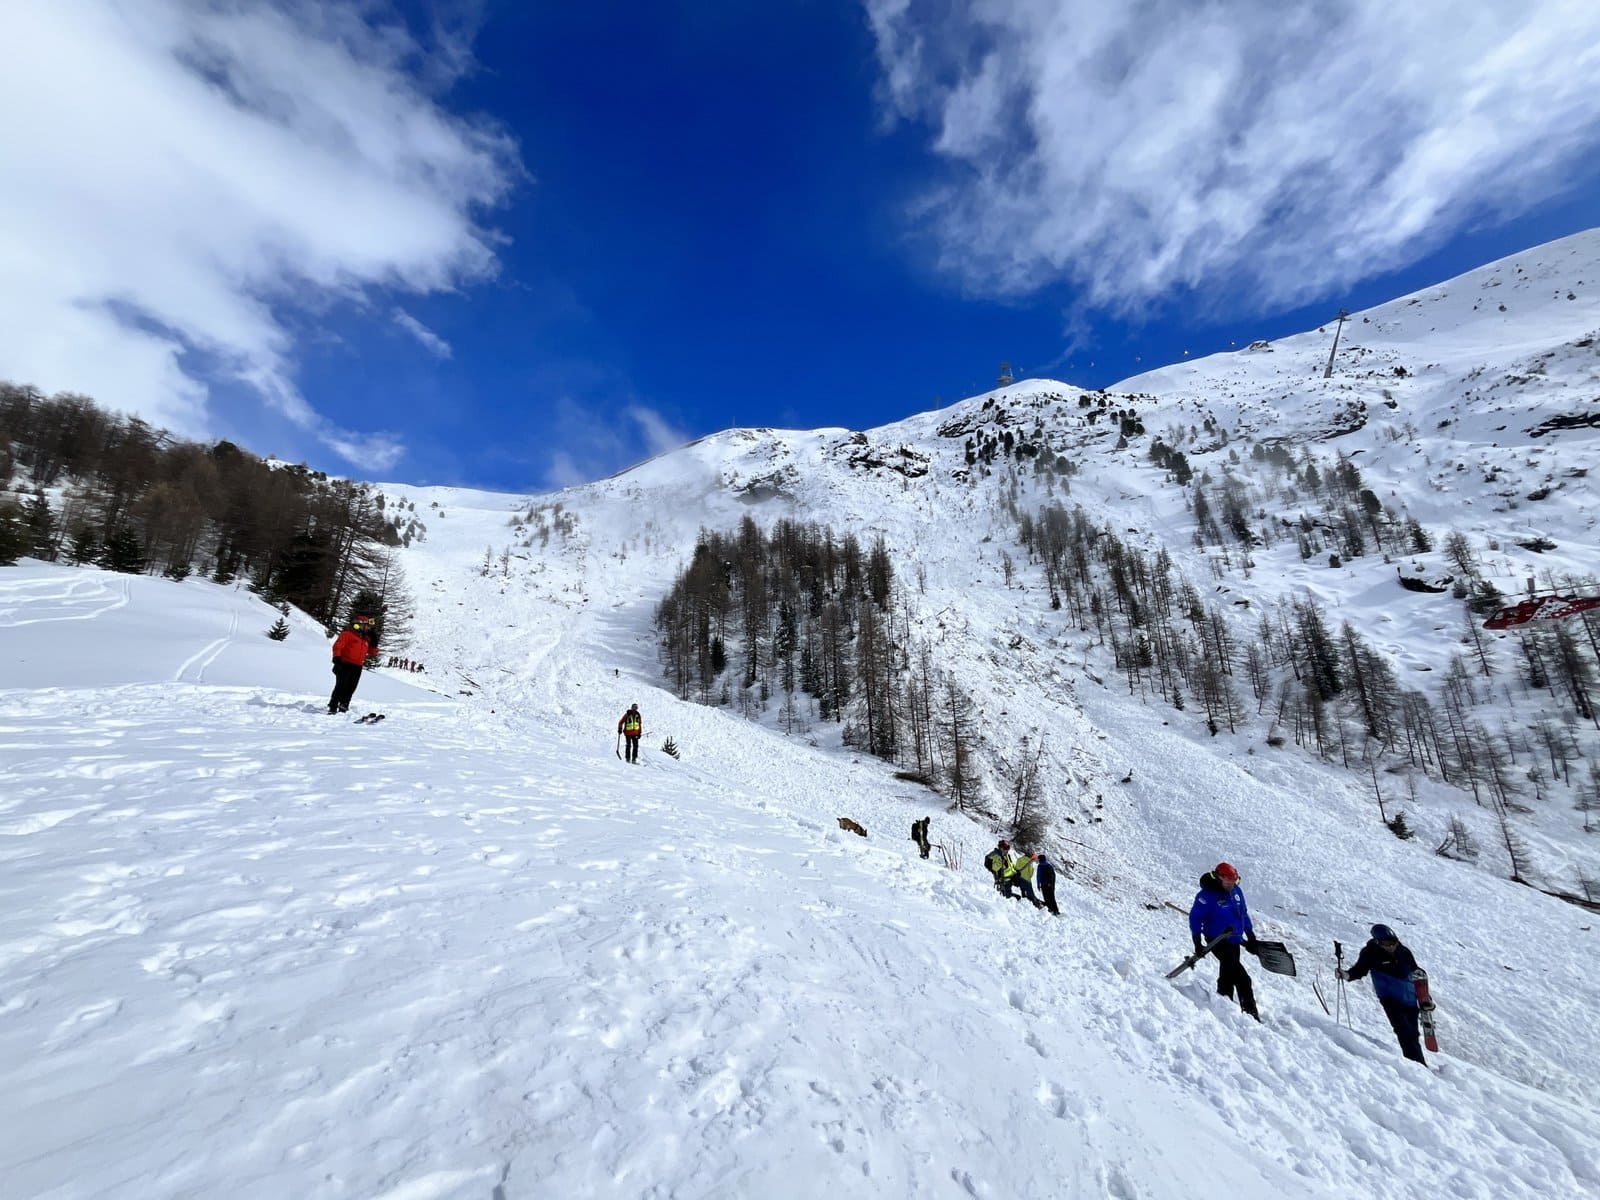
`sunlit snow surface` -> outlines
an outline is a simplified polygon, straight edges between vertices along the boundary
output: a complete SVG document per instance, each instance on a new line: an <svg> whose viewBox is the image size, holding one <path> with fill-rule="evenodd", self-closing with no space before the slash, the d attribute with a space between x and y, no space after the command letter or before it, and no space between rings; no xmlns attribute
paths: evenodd
<svg viewBox="0 0 1600 1200"><path fill-rule="evenodd" d="M387 714L374 728L322 713L331 679L326 638L301 617L283 644L263 636L277 614L243 590L28 563L0 570L0 1196L9 1197L1014 1197L1566 1197L1600 1195L1600 967L1593 915L1499 878L1485 815L1463 794L1428 785L1404 803L1422 835L1404 844L1383 829L1364 779L1263 743L1264 725L1210 739L1194 715L1130 697L1087 636L1050 610L992 486L954 482L962 444L934 431L982 399L870 434L874 447L914 446L933 464L920 479L851 467L846 433L731 432L562 497L576 528L482 576L483 549L511 545L523 497L386 486L416 504L428 537L406 553L426 676L368 673L351 711ZM770 709L756 721L679 701L659 688L650 613L702 524L727 524L796 515L889 538L917 632L974 692L995 743L1046 734L1056 849L1066 860L1059 921L998 899L978 865L995 834L839 747L834 727L786 738ZM1479 314L1449 298L1386 306L1405 351L1409 377L1363 385L1375 408L1367 428L1335 442L1430 523L1527 528L1528 512L1495 513L1495 487L1449 465L1501 452L1492 401L1434 433L1469 374L1567 347L1516 391L1525 410L1555 410L1595 372L1577 341L1600 321L1596 238L1534 251L1538 296L1504 263L1497 289L1547 313L1515 336L1470 333ZM1143 458L1147 438L1125 455L1090 440L1071 498L1171 546L1196 579L1259 603L1308 587L1392 654L1413 685L1455 649L1460 608L1446 596L1402 592L1376 555L1339 573L1298 559L1291 541L1260 554L1250 580L1203 575L1180 497ZM1209 993L1212 971L1162 978L1188 947L1185 910L1200 872L1223 856L1240 865L1261 934L1290 942L1301 979L1256 975L1264 1026ZM1328 978L1333 938L1356 950L1374 920L1395 924L1433 978L1444 1048L1427 1072L1401 1060L1367 984L1352 986L1353 1032L1325 1017L1308 983ZM1235 395L1241 418L1305 430L1322 401L1289 400L1328 339L1181 367L1135 382L1178 415L1188 391ZM1573 567L1595 558L1591 490L1575 480L1534 512ZM1528 816L1538 857L1553 874L1594 860L1572 812ZM1474 823L1487 847L1478 867L1430 853L1451 813ZM927 813L937 842L965 846L961 873L917 860L908 825ZM634 700L646 714L643 764L615 757L616 717ZM1380 388L1398 388L1422 437L1386 441ZM1594 460L1588 432L1551 442L1564 470ZM1000 394L1014 405L1053 389L1034 383ZM1019 568L1008 590L998 564L1007 547ZM840 814L867 826L866 841L837 829ZM1554 286L1575 244L1586 257ZM1427 457L1455 491L1435 492ZM1050 499L1026 481L1024 507Z"/></svg>

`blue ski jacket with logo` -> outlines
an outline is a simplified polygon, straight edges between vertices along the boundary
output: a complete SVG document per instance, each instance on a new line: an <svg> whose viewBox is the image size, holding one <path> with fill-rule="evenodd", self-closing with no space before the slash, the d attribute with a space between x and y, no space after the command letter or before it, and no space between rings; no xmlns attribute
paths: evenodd
<svg viewBox="0 0 1600 1200"><path fill-rule="evenodd" d="M1225 889L1214 873L1209 872L1201 878L1201 889L1196 897L1189 914L1191 933L1208 942L1231 926L1233 932L1228 940L1233 943L1243 942L1247 935L1253 935L1253 927L1242 891L1236 884L1231 890Z"/></svg>
<svg viewBox="0 0 1600 1200"><path fill-rule="evenodd" d="M1418 1007L1412 975L1418 966L1411 951L1400 943L1392 953L1370 939L1361 952L1355 964L1347 973L1346 978L1355 982L1370 972L1376 996L1381 1000L1394 1000L1410 1008Z"/></svg>

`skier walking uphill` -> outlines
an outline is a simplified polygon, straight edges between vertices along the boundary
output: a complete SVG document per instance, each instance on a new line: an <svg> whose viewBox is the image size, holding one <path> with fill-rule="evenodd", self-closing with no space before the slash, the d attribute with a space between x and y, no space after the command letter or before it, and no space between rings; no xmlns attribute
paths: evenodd
<svg viewBox="0 0 1600 1200"><path fill-rule="evenodd" d="M931 818L925 817L912 823L912 840L917 844L921 859L928 859L931 847L930 831Z"/></svg>
<svg viewBox="0 0 1600 1200"><path fill-rule="evenodd" d="M632 763L638 763L639 743L642 733L642 717L636 702L622 715L617 728L626 741L625 760Z"/></svg>
<svg viewBox="0 0 1600 1200"><path fill-rule="evenodd" d="M1189 918L1195 953L1199 954L1204 944L1231 929L1231 934L1212 951L1219 963L1217 993L1231 999L1236 993L1241 1010L1259 1021L1251 980L1240 960L1241 943L1253 952L1256 940L1244 896L1238 885L1239 873L1229 863L1222 862L1201 878L1200 889L1191 908Z"/></svg>
<svg viewBox="0 0 1600 1200"><path fill-rule="evenodd" d="M1341 978L1355 982L1370 973L1376 995L1390 1022L1405 1058L1426 1065L1419 1039L1419 1006L1413 975L1418 969L1412 950L1403 945L1390 927L1381 924L1371 927L1371 938L1362 950L1353 967L1340 971Z"/></svg>
<svg viewBox="0 0 1600 1200"><path fill-rule="evenodd" d="M364 665L371 652L370 636L374 626L373 618L357 615L349 628L340 633L332 646L333 672L336 680L328 705L328 714L346 713L360 679Z"/></svg>

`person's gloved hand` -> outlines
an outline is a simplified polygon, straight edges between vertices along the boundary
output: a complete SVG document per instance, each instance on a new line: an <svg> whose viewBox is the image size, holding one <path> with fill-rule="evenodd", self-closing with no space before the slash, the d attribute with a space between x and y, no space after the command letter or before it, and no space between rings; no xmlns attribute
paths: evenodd
<svg viewBox="0 0 1600 1200"><path fill-rule="evenodd" d="M1198 955L1201 951L1203 946L1201 936L1197 934L1192 936L1193 944L1193 952Z"/></svg>
<svg viewBox="0 0 1600 1200"><path fill-rule="evenodd" d="M1422 1011L1433 1011L1436 1005L1430 1000L1421 1002L1420 1007Z"/></svg>
<svg viewBox="0 0 1600 1200"><path fill-rule="evenodd" d="M1254 955L1259 953L1259 948L1257 939L1253 932L1246 934L1244 945L1246 951Z"/></svg>
<svg viewBox="0 0 1600 1200"><path fill-rule="evenodd" d="M1342 968L1336 968L1336 976L1341 980L1349 980L1350 977L1348 969Z"/></svg>

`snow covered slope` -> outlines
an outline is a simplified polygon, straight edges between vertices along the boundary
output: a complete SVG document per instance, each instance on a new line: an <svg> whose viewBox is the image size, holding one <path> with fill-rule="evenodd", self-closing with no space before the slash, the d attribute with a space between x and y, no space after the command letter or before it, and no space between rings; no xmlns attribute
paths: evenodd
<svg viewBox="0 0 1600 1200"><path fill-rule="evenodd" d="M1148 460L1148 435L1123 449L1066 384L1032 381L875 431L728 431L588 487L540 498L385 485L429 526L404 563L418 601L417 652L449 699L366 679L356 701L381 700L387 720L373 729L320 716L327 643L305 627L280 646L260 636L274 615L244 593L37 565L0 571L0 1176L17 1196L474 1197L609 1196L1195 1196L1220 1184L1236 1197L1600 1196L1600 991L1593 915L1428 850L1449 816L1484 825L1468 796L1424 782L1412 807L1423 837L1401 843L1379 824L1365 780L1264 741L1261 726L1210 738L1196 719L1126 694L1085 634L1048 606L1007 511L1062 498L1033 476L973 470L966 439L1010 428L1082 464L1068 497L1182 561L1193 577L1258 605L1303 589L1359 622L1417 679L1440 666L1460 624L1449 597L1400 591L1377 555L1332 569L1281 544L1261 550L1249 575L1214 576L1181 495ZM1584 472L1594 463L1600 236L1588 233L1352 319L1333 380L1319 376L1332 331L1149 374L1113 391L1203 470L1260 436L1332 441L1424 521L1467 529L1508 582L1536 565L1591 570L1597 548ZM887 538L908 596L910 624L976 695L992 746L1047 734L1054 850L1067 863L1059 922L998 899L977 865L994 834L876 763L724 710L684 703L660 687L651 612L703 526L724 526L793 516ZM1396 925L1434 979L1445 1049L1430 1073L1401 1061L1366 984L1350 988L1356 1029L1337 1027L1310 993L1336 937L1355 949L1374 920ZM1189 943L1184 916L1198 874L1223 856L1240 865L1260 932L1295 948L1303 978L1257 977L1263 1026L1209 993L1209 971L1163 980ZM1552 871L1594 860L1566 815L1531 828ZM631 700L646 714L645 763L627 768L613 753L616 718ZM906 828L928 813L936 840L966 850L960 873L917 860ZM175 626L188 632L132 664L110 650ZM1559 544L1541 556L1511 548L1531 527ZM169 611L158 585L192 609L176 623L138 613ZM844 814L869 828L865 841L836 827Z"/></svg>
<svg viewBox="0 0 1600 1200"><path fill-rule="evenodd" d="M1471 872L1425 871L1397 883L1392 858L1352 864L1333 813L1247 882L1266 926L1298 938L1355 906L1419 919L1444 907L1459 923L1449 939L1421 924L1453 1051L1431 1075L1397 1060L1370 1000L1356 996L1357 1032L1336 1028L1301 985L1262 982L1266 1027L1255 1026L1193 976L1175 988L1160 977L1186 940L1153 894L1066 884L1059 924L998 899L972 869L984 835L877 769L649 692L651 730L670 729L691 754L626 768L593 729L642 688L595 670L613 630L605 615L577 612L551 641L517 720L472 705L386 704L387 721L371 729L306 711L308 694L173 681L91 689L12 689L1 694L4 892L0 915L0 1166L13 1196L484 1196L1003 1195L1046 1188L1071 1196L1191 1197L1203 1176L1242 1197L1366 1195L1376 1171L1392 1195L1583 1195L1600 1186L1589 983L1574 911ZM1262 832L1306 780L1197 763L1183 740L1109 725L1111 739L1141 737L1141 774L1185 773L1232 814L1223 837ZM958 874L916 860L902 828L929 811L940 841L965 841L969 870ZM835 828L841 808L868 825L865 842ZM1186 804L1150 785L1140 796L1160 811ZM1568 1043L1565 1068L1545 1041L1559 1030Z"/></svg>

